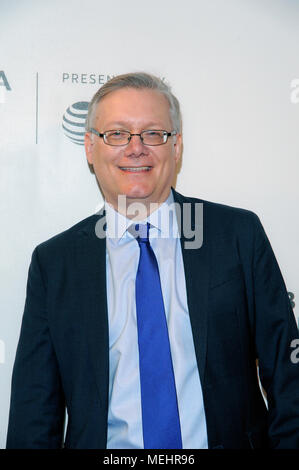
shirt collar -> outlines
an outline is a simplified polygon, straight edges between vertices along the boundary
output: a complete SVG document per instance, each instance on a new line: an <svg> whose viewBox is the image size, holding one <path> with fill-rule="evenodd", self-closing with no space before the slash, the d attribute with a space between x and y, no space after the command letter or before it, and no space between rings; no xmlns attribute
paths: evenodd
<svg viewBox="0 0 299 470"><path fill-rule="evenodd" d="M115 240L117 243L124 238L133 238L133 235L127 230L132 224L137 223L144 224L149 222L154 230L150 230L150 238L158 237L165 238L176 238L178 236L178 229L175 212L174 197L171 190L168 198L160 205L158 209L153 211L147 218L141 221L133 221L127 218L115 210L112 205L105 201L105 206L107 227L106 236Z"/></svg>

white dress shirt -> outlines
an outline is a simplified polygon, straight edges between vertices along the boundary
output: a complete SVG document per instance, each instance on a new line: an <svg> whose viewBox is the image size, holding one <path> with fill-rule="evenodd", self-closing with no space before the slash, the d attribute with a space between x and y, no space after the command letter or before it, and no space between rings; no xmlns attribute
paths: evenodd
<svg viewBox="0 0 299 470"><path fill-rule="evenodd" d="M107 448L113 449L122 448L144 448L142 428L141 394L140 389L138 341L135 296L135 283L140 251L137 241L127 229L132 224L132 220L126 218L112 208L109 204L105 203L107 227L107 249L106 256L109 338L109 400ZM169 237L168 223L170 208L173 201L172 191L167 200L145 220L139 223L151 223L149 238L158 263L169 336L178 402L183 448L208 448L205 413L187 303L185 278L181 247L176 217L170 218L172 224Z"/></svg>

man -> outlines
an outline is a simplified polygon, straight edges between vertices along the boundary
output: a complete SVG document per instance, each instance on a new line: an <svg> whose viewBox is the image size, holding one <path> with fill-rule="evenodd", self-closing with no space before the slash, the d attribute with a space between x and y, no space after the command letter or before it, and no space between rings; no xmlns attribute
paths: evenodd
<svg viewBox="0 0 299 470"><path fill-rule="evenodd" d="M29 272L26 303L13 373L10 415L7 440L7 448L60 448L63 444L64 411L67 407L68 421L64 446L72 448L299 448L299 386L298 365L291 360L291 341L299 335L282 276L268 240L257 216L252 212L183 196L171 188L180 158L182 144L180 111L178 102L164 82L148 74L138 73L116 77L105 84L96 94L90 104L86 127L85 147L88 161L93 167L105 199L105 210L84 220L65 232L41 244L34 250ZM257 358L261 381L267 394L268 410L261 394L256 371Z"/></svg>

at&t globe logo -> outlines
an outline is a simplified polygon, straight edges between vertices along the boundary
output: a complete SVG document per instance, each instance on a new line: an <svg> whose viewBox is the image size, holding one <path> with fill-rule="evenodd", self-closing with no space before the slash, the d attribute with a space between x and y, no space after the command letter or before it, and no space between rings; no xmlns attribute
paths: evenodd
<svg viewBox="0 0 299 470"><path fill-rule="evenodd" d="M78 145L84 145L85 125L88 109L89 102L81 101L73 104L69 106L63 116L63 121L62 125L65 135L74 143Z"/></svg>

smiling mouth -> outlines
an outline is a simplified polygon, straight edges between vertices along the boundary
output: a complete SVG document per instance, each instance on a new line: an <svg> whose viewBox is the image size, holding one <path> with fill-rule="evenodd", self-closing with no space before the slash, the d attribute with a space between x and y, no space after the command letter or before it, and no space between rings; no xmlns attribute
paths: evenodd
<svg viewBox="0 0 299 470"><path fill-rule="evenodd" d="M133 172L135 173L149 171L153 168L150 166L144 166L140 167L119 167L122 171L129 172Z"/></svg>

